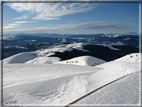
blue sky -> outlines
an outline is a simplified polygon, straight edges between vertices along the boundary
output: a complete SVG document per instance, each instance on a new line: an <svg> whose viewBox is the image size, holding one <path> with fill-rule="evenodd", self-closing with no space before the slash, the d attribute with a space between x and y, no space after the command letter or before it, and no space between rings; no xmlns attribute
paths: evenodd
<svg viewBox="0 0 142 107"><path fill-rule="evenodd" d="M56 3L52 4L48 3L4 3L3 6L3 25L4 33L50 33L71 34L93 34L102 33L106 34L111 33L123 33L134 32L138 33L139 31L139 3L75 3Z"/></svg>

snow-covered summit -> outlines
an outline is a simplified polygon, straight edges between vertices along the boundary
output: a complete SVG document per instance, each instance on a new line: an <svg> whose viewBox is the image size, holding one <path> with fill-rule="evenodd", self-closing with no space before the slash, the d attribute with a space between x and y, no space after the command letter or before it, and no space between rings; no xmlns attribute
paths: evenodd
<svg viewBox="0 0 142 107"><path fill-rule="evenodd" d="M141 63L142 54L140 53L131 53L133 54L129 54L123 57L116 60L117 61L123 61L128 62L139 63L137 62Z"/></svg>
<svg viewBox="0 0 142 107"><path fill-rule="evenodd" d="M106 62L107 61L105 61L101 59L90 56L82 56L74 58L67 60L53 63L56 64L71 64L75 65L88 66L96 66Z"/></svg>
<svg viewBox="0 0 142 107"><path fill-rule="evenodd" d="M20 53L7 58L3 60L3 64L7 64L20 63L25 63L25 62L33 59L37 57L37 52L22 52L24 53Z"/></svg>

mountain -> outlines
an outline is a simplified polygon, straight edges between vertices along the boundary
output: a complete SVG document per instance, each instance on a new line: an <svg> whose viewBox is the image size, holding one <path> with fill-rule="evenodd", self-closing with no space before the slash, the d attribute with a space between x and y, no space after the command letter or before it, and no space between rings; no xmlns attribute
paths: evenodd
<svg viewBox="0 0 142 107"><path fill-rule="evenodd" d="M49 57L58 57L62 59L63 60L65 60L70 59L75 57L87 55L95 57L102 59L106 61L109 61L114 60L130 53L132 53L139 52L138 48L135 47L130 45L125 45L119 46L115 45L115 46L107 44L103 45L104 44L96 44L98 45L94 44L90 43L91 44L81 43L83 44L79 43L75 43L73 44L65 45L63 46L62 44L62 47L69 47L69 49L73 50L71 51L66 51L64 52L56 51L54 55L50 55Z"/></svg>
<svg viewBox="0 0 142 107"><path fill-rule="evenodd" d="M101 44L109 44L113 46L114 45L131 45L137 48L141 48L141 46L139 46L139 38L138 34L131 32L133 33L123 34L86 34L66 34L63 35L59 34L42 34L44 33L38 34L17 34L16 33L14 37L13 35L15 34L9 34L5 35L4 36L4 37L8 37L8 35L11 36L8 38L3 40L2 46L3 48L3 54L2 59L6 58L19 53L23 52L27 52L39 50L48 48L55 45L69 44L76 43L84 43ZM87 53L86 55L91 55ZM129 53L128 51L127 54ZM125 53L124 55L126 55ZM120 57L122 57L121 55ZM117 56L116 58L118 58ZM55 35L57 36L54 36Z"/></svg>
<svg viewBox="0 0 142 107"><path fill-rule="evenodd" d="M133 53L139 52L138 48L135 47L130 45L118 45L102 44L83 43L82 43L73 43L69 44L56 45L54 45L45 49L34 51L36 52L28 52L20 53L16 55L10 57L8 57L8 59L13 58L14 56L18 57L20 54L20 57L22 57L22 59L20 58L15 58L15 59L19 59L20 62L22 62L27 60L29 60L25 58L33 58L29 56L39 57L37 58L44 57L49 57L51 58L49 59L53 59L50 57L54 57L60 58L61 62L62 61L70 59L77 57L84 56L89 56L96 57L105 61L111 61L121 57L128 54ZM7 58L3 59L6 60ZM13 60L16 61L17 61L18 60ZM29 59L32 60L34 59ZM18 62L14 62L16 63Z"/></svg>
<svg viewBox="0 0 142 107"><path fill-rule="evenodd" d="M6 39L3 40L3 45L2 43L3 51L3 55L2 59L22 52L28 52L43 49L45 49L54 45L70 44L75 43L81 43L79 42L85 43L100 44L121 45L131 45L137 48L142 48L140 47L139 46L139 38L138 34L134 33L130 33L128 34L89 34L91 35L86 34L82 35L80 34L72 35L67 34L62 35L60 34L17 34L16 33L14 37L13 35L15 34L9 34L5 35L6 37L9 35L10 35L10 37ZM58 37L54 36L51 35L58 35ZM87 53L86 55L88 55Z"/></svg>
<svg viewBox="0 0 142 107"><path fill-rule="evenodd" d="M136 46L134 47L139 47L139 35L103 35L98 37L97 37L93 40L91 41L98 43L111 43L109 44L113 43L120 42L124 44L131 45Z"/></svg>

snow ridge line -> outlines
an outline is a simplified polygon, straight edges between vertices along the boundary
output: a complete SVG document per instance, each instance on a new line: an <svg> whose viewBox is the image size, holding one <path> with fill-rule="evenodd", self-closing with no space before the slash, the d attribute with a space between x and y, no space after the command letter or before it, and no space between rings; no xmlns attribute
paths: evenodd
<svg viewBox="0 0 142 107"><path fill-rule="evenodd" d="M88 96L102 88L110 84L123 78L129 75L135 73L133 72L131 73L119 78L108 83L92 91L77 99L73 101L65 106L63 107L68 107L82 99Z"/></svg>

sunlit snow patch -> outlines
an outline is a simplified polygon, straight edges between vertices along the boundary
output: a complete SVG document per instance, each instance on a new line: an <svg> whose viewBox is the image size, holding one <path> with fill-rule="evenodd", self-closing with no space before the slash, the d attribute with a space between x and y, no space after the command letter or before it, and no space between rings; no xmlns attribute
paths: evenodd
<svg viewBox="0 0 142 107"><path fill-rule="evenodd" d="M98 45L102 46L107 47L113 50L120 50L115 48L110 44L95 44Z"/></svg>
<svg viewBox="0 0 142 107"><path fill-rule="evenodd" d="M45 64L43 63L53 64L53 62L60 61L61 59L57 57L38 57L32 60L28 60L30 61L25 62L26 64L30 63L35 64Z"/></svg>
<svg viewBox="0 0 142 107"><path fill-rule="evenodd" d="M56 64L71 64L85 66L94 66L99 65L106 62L107 61L105 61L101 59L90 56L82 56L74 58L67 60L53 63Z"/></svg>
<svg viewBox="0 0 142 107"><path fill-rule="evenodd" d="M3 64L7 64L18 63L25 63L25 62L33 59L37 57L37 52L22 52L24 53L20 53L7 58L3 60Z"/></svg>

